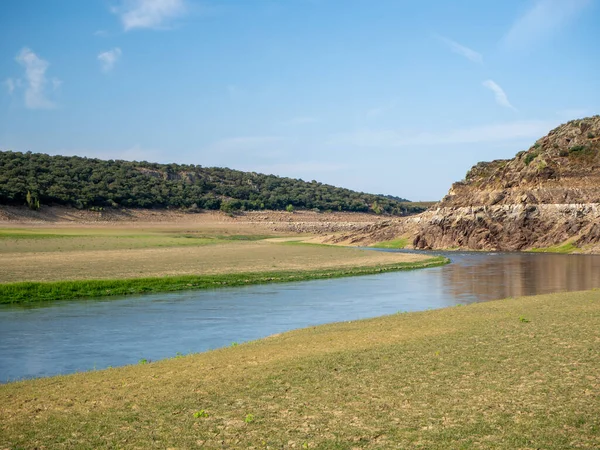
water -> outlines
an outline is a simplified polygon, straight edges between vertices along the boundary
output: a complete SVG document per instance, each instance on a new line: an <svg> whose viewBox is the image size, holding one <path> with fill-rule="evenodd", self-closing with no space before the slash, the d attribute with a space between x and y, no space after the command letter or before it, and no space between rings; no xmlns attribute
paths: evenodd
<svg viewBox="0 0 600 450"><path fill-rule="evenodd" d="M193 352L199 352L259 338L292 329L339 321L347 321L405 311L415 311L523 295L600 288L600 256L502 253L448 253L453 264L437 268L350 278L130 297L115 299L55 302L47 305L31 307L0 306L0 381L62 374L136 363L141 359L155 360Z"/></svg>

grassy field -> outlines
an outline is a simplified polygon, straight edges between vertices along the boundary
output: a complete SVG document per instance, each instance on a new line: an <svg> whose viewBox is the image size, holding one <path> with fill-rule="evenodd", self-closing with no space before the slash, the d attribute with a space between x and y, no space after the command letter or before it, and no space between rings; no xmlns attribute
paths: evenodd
<svg viewBox="0 0 600 450"><path fill-rule="evenodd" d="M323 449L390 448L462 449L477 448L531 449L600 448L600 291L518 298L304 329L233 347L154 363L8 384L0 386L0 448L318 448Z"/></svg>
<svg viewBox="0 0 600 450"><path fill-rule="evenodd" d="M244 285L271 282L280 282L368 274L394 270L428 267L446 262L420 255L405 255L384 253L301 242L311 237L303 234L289 235L273 232L268 226L254 223L225 223L209 222L201 224L105 224L98 226L81 225L9 228L0 228L0 303L24 303L62 299L108 296Z"/></svg>
<svg viewBox="0 0 600 450"><path fill-rule="evenodd" d="M125 227L119 228L105 226L103 227L40 228L0 228L0 255L7 254L40 253L44 252L61 253L79 251L129 250L153 248L192 247L223 243L234 241L255 241L273 237L273 235L256 233L256 229L241 227L237 229L213 227L207 229L165 228L131 228Z"/></svg>
<svg viewBox="0 0 600 450"><path fill-rule="evenodd" d="M179 276L169 277L116 279L110 280L90 280L4 283L0 285L0 304L23 304L47 301L141 294L187 290L209 289L270 283L294 282L319 279L366 275L395 271L428 268L447 264L449 260L443 257L434 257L419 261L362 267L346 267L316 270L230 273L214 275Z"/></svg>
<svg viewBox="0 0 600 450"><path fill-rule="evenodd" d="M269 272L306 271L363 267L372 267L424 260L421 256L384 254L354 249L315 245L286 245L288 239L307 239L306 235L292 237L272 232L268 227L252 224L209 223L201 225L148 225L132 227L108 225L95 226L0 228L0 283L89 280L94 279L109 280L137 278L151 278Z"/></svg>

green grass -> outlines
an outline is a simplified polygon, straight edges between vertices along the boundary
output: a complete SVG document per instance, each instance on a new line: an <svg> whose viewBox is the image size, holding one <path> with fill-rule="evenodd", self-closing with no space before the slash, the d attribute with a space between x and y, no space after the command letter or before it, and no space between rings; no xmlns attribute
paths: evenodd
<svg viewBox="0 0 600 450"><path fill-rule="evenodd" d="M310 280L372 274L394 271L415 269L442 265L449 262L447 258L435 257L423 261L389 264L370 267L339 268L303 271L279 271L210 275L102 280L87 280L44 282L21 282L0 284L0 304L19 304L59 300L115 296L225 287Z"/></svg>
<svg viewBox="0 0 600 450"><path fill-rule="evenodd" d="M0 448L192 448L403 449L600 449L600 291L526 297L314 327L205 353L112 369L0 385Z"/></svg>
<svg viewBox="0 0 600 450"><path fill-rule="evenodd" d="M79 235L54 234L34 233L25 233L12 231L8 231L0 230L0 239L13 239L17 240L28 239L53 239L58 238L81 237L85 236Z"/></svg>
<svg viewBox="0 0 600 450"><path fill-rule="evenodd" d="M530 252L541 253L550 253L569 254L579 250L581 250L571 242L560 245L553 246L542 248L533 248L529 250Z"/></svg>
<svg viewBox="0 0 600 450"><path fill-rule="evenodd" d="M372 245L370 246L376 248L397 249L401 249L405 248L408 244L408 240L405 238L401 238L393 240L379 242Z"/></svg>

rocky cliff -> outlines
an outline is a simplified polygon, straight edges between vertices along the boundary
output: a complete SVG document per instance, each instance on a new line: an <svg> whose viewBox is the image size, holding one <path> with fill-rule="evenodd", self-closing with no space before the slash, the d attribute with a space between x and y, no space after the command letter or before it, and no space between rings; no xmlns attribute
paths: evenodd
<svg viewBox="0 0 600 450"><path fill-rule="evenodd" d="M600 115L588 118L572 121L558 127L536 142L529 150L518 153L513 159L478 163L467 174L464 180L454 184L445 198L433 208L419 216L376 224L357 233L337 238L349 243L365 244L402 236L408 238L416 249L460 248L475 250L522 250L562 246L563 250L594 252L600 251Z"/></svg>

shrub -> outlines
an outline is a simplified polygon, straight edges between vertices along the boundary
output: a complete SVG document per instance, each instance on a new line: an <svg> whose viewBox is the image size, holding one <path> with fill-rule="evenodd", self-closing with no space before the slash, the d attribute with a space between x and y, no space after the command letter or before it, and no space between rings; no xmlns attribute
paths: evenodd
<svg viewBox="0 0 600 450"><path fill-rule="evenodd" d="M527 153L524 160L525 165L529 165L538 155L538 153L533 152L531 153Z"/></svg>
<svg viewBox="0 0 600 450"><path fill-rule="evenodd" d="M586 150L586 146L582 145L576 145L578 146L574 146L569 149L569 152L572 153L582 152L582 151Z"/></svg>

